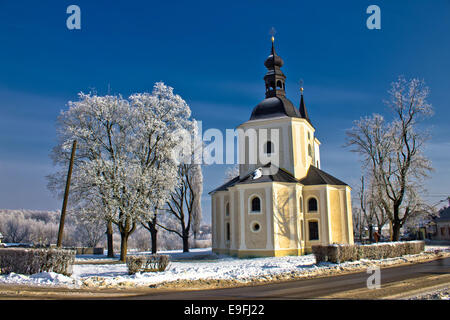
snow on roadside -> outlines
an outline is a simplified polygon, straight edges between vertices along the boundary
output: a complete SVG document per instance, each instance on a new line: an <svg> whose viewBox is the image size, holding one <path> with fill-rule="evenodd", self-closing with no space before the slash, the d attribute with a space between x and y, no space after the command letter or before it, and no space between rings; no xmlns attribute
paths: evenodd
<svg viewBox="0 0 450 320"><path fill-rule="evenodd" d="M450 300L450 287L446 287L446 288L434 290L420 294L413 296L407 298L407 300Z"/></svg>
<svg viewBox="0 0 450 320"><path fill-rule="evenodd" d="M42 272L37 274L29 275L25 275L13 273L6 275L0 275L0 284L28 285L35 286L40 286L73 287L78 287L80 284L78 280L64 275L53 272Z"/></svg>

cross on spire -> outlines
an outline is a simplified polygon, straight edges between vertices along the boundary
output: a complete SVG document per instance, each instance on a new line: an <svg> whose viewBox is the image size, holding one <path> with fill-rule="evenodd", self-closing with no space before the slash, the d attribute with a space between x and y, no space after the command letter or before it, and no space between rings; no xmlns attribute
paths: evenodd
<svg viewBox="0 0 450 320"><path fill-rule="evenodd" d="M269 32L270 36L271 34L271 39L273 43L275 38L274 37L274 36L276 33L276 31L274 27L272 27L270 31Z"/></svg>

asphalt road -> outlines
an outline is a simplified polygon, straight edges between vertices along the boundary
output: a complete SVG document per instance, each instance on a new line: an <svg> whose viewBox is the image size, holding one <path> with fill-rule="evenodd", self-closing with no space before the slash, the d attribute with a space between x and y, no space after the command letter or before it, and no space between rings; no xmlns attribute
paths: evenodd
<svg viewBox="0 0 450 320"><path fill-rule="evenodd" d="M122 297L119 299L131 299L135 300L144 299L155 300L159 299L182 300L206 300L255 299L311 299L325 297L337 293L351 290L367 288L367 280L370 274L363 272L350 274L311 279L297 280L270 284L210 290L166 292L153 293L126 297ZM393 267L381 268L381 288L385 285L405 280L430 276L441 276L447 278L450 274L450 258L436 260L429 262Z"/></svg>

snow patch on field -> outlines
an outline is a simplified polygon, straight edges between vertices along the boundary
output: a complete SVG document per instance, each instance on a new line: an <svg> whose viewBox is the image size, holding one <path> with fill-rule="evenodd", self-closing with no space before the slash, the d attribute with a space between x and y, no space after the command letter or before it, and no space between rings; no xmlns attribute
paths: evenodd
<svg viewBox="0 0 450 320"><path fill-rule="evenodd" d="M138 273L134 275L128 275L126 264L103 265L92 265L86 264L74 266L74 270L73 277L82 281L88 285L93 285L97 283L103 286L124 285L149 285L180 280L236 280L244 282L253 278L264 277L271 277L278 274L283 274L291 272L319 268L316 264L315 256L311 254L306 256L292 257L238 259L224 256L214 260L188 261L190 260L171 262L168 268L163 272L147 273Z"/></svg>

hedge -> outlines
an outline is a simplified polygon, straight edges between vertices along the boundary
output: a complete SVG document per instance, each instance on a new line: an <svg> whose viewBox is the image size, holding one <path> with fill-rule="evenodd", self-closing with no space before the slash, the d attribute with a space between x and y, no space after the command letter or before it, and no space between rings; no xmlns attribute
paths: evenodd
<svg viewBox="0 0 450 320"><path fill-rule="evenodd" d="M60 249L39 249L17 248L0 248L0 274L8 274L12 272L20 274L33 274L43 272L54 272L70 276L72 273L73 264L75 259L75 251Z"/></svg>
<svg viewBox="0 0 450 320"><path fill-rule="evenodd" d="M160 255L157 254L153 255L131 255L127 256L127 262L128 272L130 275L134 274L138 272L151 272L164 271L169 264L169 257L165 255Z"/></svg>
<svg viewBox="0 0 450 320"><path fill-rule="evenodd" d="M316 262L323 262L327 261L335 263L338 263L346 261L354 261L362 259L376 260L381 259L398 257L409 254L417 254L424 251L425 241L406 241L404 242L393 242L379 243L367 245L362 245L352 244L354 245L344 244L318 245L312 246L312 250L316 257Z"/></svg>

